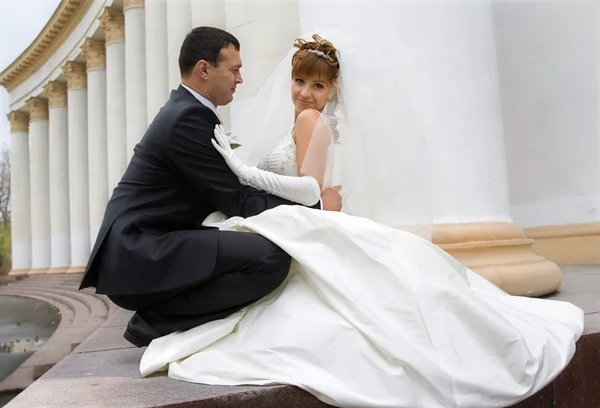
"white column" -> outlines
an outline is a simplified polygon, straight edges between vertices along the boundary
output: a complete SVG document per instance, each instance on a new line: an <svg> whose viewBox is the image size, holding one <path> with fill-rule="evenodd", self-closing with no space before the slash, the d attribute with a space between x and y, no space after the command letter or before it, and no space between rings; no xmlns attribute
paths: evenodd
<svg viewBox="0 0 600 408"><path fill-rule="evenodd" d="M475 1L464 0L445 3L423 3L407 6L388 3L373 20L383 27L382 33L393 43L404 64L398 70L421 121L428 143L435 179L434 223L476 223L489 222L512 223L509 207L505 149L501 113L491 0Z"/></svg>
<svg viewBox="0 0 600 408"><path fill-rule="evenodd" d="M192 27L205 26L210 26L220 28L226 30L226 4L225 0L190 0L191 4L191 11ZM226 129L230 129L230 105L216 107L222 123ZM243 43L242 48L246 45Z"/></svg>
<svg viewBox="0 0 600 408"><path fill-rule="evenodd" d="M31 214L32 256L32 264L29 274L43 274L47 273L51 263L50 236L50 218L49 169L49 156L48 101L40 97L31 97L26 103L30 114L29 131L30 140Z"/></svg>
<svg viewBox="0 0 600 408"><path fill-rule="evenodd" d="M146 58L145 19L144 0L124 0L124 6L126 66L126 100L127 134L126 141L127 161L131 158L135 146L143 136L148 126L146 90Z"/></svg>
<svg viewBox="0 0 600 408"><path fill-rule="evenodd" d="M106 37L106 68L107 80L106 89L107 111L107 155L109 164L108 169L108 191L110 196L120 180L127 166L126 137L126 107L125 84L125 55L124 32L124 16L120 11L107 7L100 19L101 25Z"/></svg>
<svg viewBox="0 0 600 408"><path fill-rule="evenodd" d="M167 101L169 97L169 84L168 49L166 13L167 6L166 0L145 0L145 9L146 81L147 103L147 120L149 125L160 109Z"/></svg>
<svg viewBox="0 0 600 408"><path fill-rule="evenodd" d="M29 147L28 132L29 113L21 111L12 111L8 116L11 127L11 148L10 152L11 168L11 222L12 268L9 275L27 275L31 267L31 244L30 193Z"/></svg>
<svg viewBox="0 0 600 408"><path fill-rule="evenodd" d="M52 81L43 88L49 100L49 163L50 209L51 253L51 267L47 273L66 273L71 263L70 216L69 187L68 130L67 88L64 82Z"/></svg>
<svg viewBox="0 0 600 408"><path fill-rule="evenodd" d="M504 150L491 9L491 3L487 0L475 2L462 0L446 3L434 2L387 2L378 7L371 7L363 2L349 2L342 13L332 13L333 5L315 14L310 0L301 0L302 32L318 29L329 18L330 25L348 32L355 37L361 50L368 50L373 55L385 55L388 44L394 44L394 66L417 113L429 142L429 148L435 173L436 191L434 215L436 223L479 222L491 221L510 222ZM384 42L371 42L362 35L366 30L378 30Z"/></svg>
<svg viewBox="0 0 600 408"><path fill-rule="evenodd" d="M84 271L90 252L89 195L88 185L89 181L88 170L88 133L87 88L86 68L84 64L68 61L63 68L63 74L67 77L68 97L68 138L70 210L71 244L71 263L68 273L78 273Z"/></svg>
<svg viewBox="0 0 600 408"><path fill-rule="evenodd" d="M169 81L168 83L169 89L176 89L179 85L181 81L181 77L179 68L178 59L183 41L185 37L192 28L190 0L169 0L166 5L167 27L168 53L168 65Z"/></svg>
<svg viewBox="0 0 600 408"><path fill-rule="evenodd" d="M86 57L88 97L88 138L89 190L90 232L90 243L93 248L102 221L109 196L108 189L107 127L106 76L106 51L104 41L88 38L81 49Z"/></svg>
<svg viewBox="0 0 600 408"><path fill-rule="evenodd" d="M209 26L226 29L226 25L225 0L190 0L191 12L191 19L192 27L205 26Z"/></svg>
<svg viewBox="0 0 600 408"><path fill-rule="evenodd" d="M249 102L249 98L253 98L267 79L292 46L295 39L301 35L300 30L299 5L296 0L279 1L275 2L267 0L226 0L226 29L235 36L241 43L241 55L243 63L242 74L244 82L236 92L234 101L230 105L232 119L239 115L240 108Z"/></svg>
<svg viewBox="0 0 600 408"><path fill-rule="evenodd" d="M434 227L433 240L460 261L511 294L534 296L550 293L559 286L561 279L560 269L556 265L537 255L531 249L532 242L510 216L503 129L502 125L491 0L439 2L386 2L375 8L364 2L349 2L344 4L343 12L335 13L329 3L316 14L310 0L301 0L301 16L303 32L323 26L332 26L348 32L355 37L358 51L377 58L385 70L385 56L389 54L389 43L394 45L393 69L405 88L398 91L407 93L427 140L433 168ZM384 42L372 42L363 33L378 31L378 38L385 38ZM402 132L402 120L397 131ZM396 91L390 88L390 96Z"/></svg>
<svg viewBox="0 0 600 408"><path fill-rule="evenodd" d="M383 56L389 52L389 44L394 44L394 69L397 73L412 104L415 109L428 141L435 173L435 217L437 223L480 222L512 222L509 212L505 154L498 84L491 5L489 0L476 1L462 0L447 2L386 2L375 8L364 2L347 2L341 12L335 13L333 4L328 3L316 14L311 0L299 0L303 33L326 25L336 27L347 32L354 37L356 46L374 56ZM364 37L364 33L376 29L386 41L374 42Z"/></svg>

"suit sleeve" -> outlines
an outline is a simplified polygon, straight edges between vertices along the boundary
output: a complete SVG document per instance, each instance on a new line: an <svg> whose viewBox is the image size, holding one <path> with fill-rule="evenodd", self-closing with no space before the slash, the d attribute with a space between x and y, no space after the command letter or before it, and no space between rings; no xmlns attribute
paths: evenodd
<svg viewBox="0 0 600 408"><path fill-rule="evenodd" d="M206 107L199 105L186 109L174 124L166 148L166 155L172 168L197 195L201 197L227 216L236 216L249 217L280 205L298 205L292 202L241 184L238 178L229 168L222 157L210 142L214 135L214 127L218 123L212 112ZM317 203L313 208L319 209L321 203Z"/></svg>

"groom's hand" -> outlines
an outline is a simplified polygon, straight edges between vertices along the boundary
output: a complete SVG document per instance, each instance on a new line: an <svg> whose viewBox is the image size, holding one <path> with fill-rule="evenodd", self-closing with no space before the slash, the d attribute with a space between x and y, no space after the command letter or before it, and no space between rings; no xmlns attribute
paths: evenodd
<svg viewBox="0 0 600 408"><path fill-rule="evenodd" d="M322 191L321 198L323 206L322 210L333 211L341 211L342 203L342 199L339 193L341 186L334 187L328 188Z"/></svg>

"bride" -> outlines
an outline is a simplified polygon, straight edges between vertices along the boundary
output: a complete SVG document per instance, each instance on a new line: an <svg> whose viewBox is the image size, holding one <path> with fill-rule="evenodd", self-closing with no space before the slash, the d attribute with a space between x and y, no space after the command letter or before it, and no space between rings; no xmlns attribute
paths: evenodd
<svg viewBox="0 0 600 408"><path fill-rule="evenodd" d="M345 407L503 407L513 405L542 389L562 371L574 354L575 344L583 330L583 311L569 303L508 295L454 259L429 241L425 148L411 123L408 106L391 80L394 73L374 73L368 62L371 56L360 53L346 37L332 31L327 37L328 41L314 35L311 41L299 40L262 89L239 127L241 148L234 150L220 126L215 129L215 146L242 182L300 203L317 201L322 188L341 185L342 212L321 211L299 206L281 206L250 218L227 219L215 213L204 223L261 234L289 253L294 258L288 278L275 292L227 318L153 340L145 352L139 365L143 376L166 369L170 378L196 383L227 385L290 384L304 389L325 403Z"/></svg>

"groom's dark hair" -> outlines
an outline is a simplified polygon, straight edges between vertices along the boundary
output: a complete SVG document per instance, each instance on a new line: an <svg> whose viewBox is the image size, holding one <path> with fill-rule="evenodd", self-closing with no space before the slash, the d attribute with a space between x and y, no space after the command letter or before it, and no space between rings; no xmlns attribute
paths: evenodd
<svg viewBox="0 0 600 408"><path fill-rule="evenodd" d="M179 65L181 76L183 77L191 73L198 61L204 60L216 67L219 62L219 56L221 49L228 47L229 45L233 45L238 52L240 48L239 41L231 34L224 30L218 28L205 26L201 26L193 29L187 34L181 47L179 58Z"/></svg>

